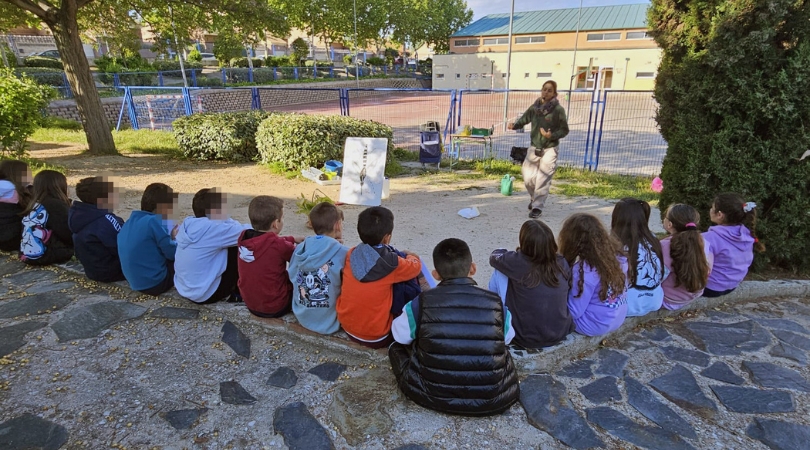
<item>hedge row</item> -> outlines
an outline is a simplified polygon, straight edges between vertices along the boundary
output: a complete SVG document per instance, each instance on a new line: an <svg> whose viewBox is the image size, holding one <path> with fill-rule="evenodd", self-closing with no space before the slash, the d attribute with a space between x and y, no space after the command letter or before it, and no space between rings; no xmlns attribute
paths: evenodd
<svg viewBox="0 0 810 450"><path fill-rule="evenodd" d="M207 160L222 160L239 162L255 160L258 155L255 138L258 126L270 113L259 111L230 113L209 113L195 114L175 120L172 125L175 138L185 157Z"/></svg>
<svg viewBox="0 0 810 450"><path fill-rule="evenodd" d="M26 68L19 68L15 69L16 74L26 76L34 80L38 84L46 86L51 86L60 87L65 85L64 70L41 67L28 67Z"/></svg>
<svg viewBox="0 0 810 450"><path fill-rule="evenodd" d="M388 154L393 154L393 131L391 127L369 120L363 120L344 116L289 114L276 114L264 120L259 126L256 136L256 142L261 163L275 162L283 164L287 169L297 169L307 167L320 167L328 160L342 160L346 138L355 137L388 138Z"/></svg>
<svg viewBox="0 0 810 450"><path fill-rule="evenodd" d="M28 67L43 68L47 68L63 70L63 63L59 59L37 56L30 56L23 59L24 66Z"/></svg>
<svg viewBox="0 0 810 450"><path fill-rule="evenodd" d="M342 116L308 115L293 113L271 113L256 111L249 112L196 114L178 119L173 122L174 135L179 147L186 157L209 160L222 160L238 162L258 160L264 163L278 163L291 170L312 166L321 167L328 159L342 160L346 137L357 137L387 138L389 156L393 151L393 131L391 127L372 121Z"/></svg>

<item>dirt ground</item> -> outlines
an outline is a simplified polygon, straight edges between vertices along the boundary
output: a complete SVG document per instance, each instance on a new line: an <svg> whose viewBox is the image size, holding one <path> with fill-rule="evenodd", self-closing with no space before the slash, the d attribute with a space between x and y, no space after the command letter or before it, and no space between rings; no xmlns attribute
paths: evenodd
<svg viewBox="0 0 810 450"><path fill-rule="evenodd" d="M256 195L273 195L285 200L284 226L282 234L307 236L313 232L306 228L306 216L297 212L296 201L302 194L310 199L317 189L337 201L340 186L321 186L302 178L288 179L256 164L237 164L197 161L175 160L153 155L103 156L91 157L81 154L82 147L60 146L46 148L42 146L31 150L32 157L67 167L70 189L85 176L107 175L120 190L120 201L115 213L126 220L133 210L139 209L143 189L152 182L164 182L179 192L179 210L175 212L177 221L192 214L191 201L194 193L203 188L218 187L228 194L228 207L233 218L248 223L247 208L250 201ZM470 246L478 269L476 279L479 284L486 284L492 272L487 259L495 248L515 248L518 244L518 233L527 216L528 197L517 173L516 191L510 198L500 194L499 180L460 180L448 173L436 175L413 174L392 179L390 183L390 197L381 203L395 213L395 223L392 244L400 249L412 251L424 257L428 266L432 267L430 256L433 248L442 239L453 237L464 239ZM602 199L582 197L560 197L551 195L541 218L557 233L566 217L575 212L587 212L597 215L608 226L614 203ZM360 243L356 230L357 216L365 207L344 204L344 243L350 247ZM473 219L465 219L458 215L458 210L475 206L481 215ZM663 232L656 210L650 224L654 232Z"/></svg>

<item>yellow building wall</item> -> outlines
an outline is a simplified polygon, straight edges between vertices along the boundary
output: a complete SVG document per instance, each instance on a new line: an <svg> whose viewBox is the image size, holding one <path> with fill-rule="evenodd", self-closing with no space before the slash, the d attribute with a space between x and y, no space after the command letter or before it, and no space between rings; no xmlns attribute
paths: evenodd
<svg viewBox="0 0 810 450"><path fill-rule="evenodd" d="M488 53L435 55L433 61L433 89L506 89L507 52L490 52ZM655 78L648 75L656 73L661 57L661 50L654 46L651 48L613 49L587 49L579 48L576 54L576 67L610 68L612 69L611 90L653 90ZM576 81L571 82L574 71L572 67L574 55L573 50L516 52L513 45L510 89L540 90L543 83L549 79L556 80L559 90L568 90L570 85L576 90Z"/></svg>
<svg viewBox="0 0 810 450"><path fill-rule="evenodd" d="M582 31L577 32L551 33L523 34L512 37L545 36L545 43L513 43L512 52L535 51L573 50L576 41L579 50L597 49L602 50L608 49L647 48L652 49L657 48L657 44L650 38L642 39L626 39L627 32L644 32L646 29L624 29L618 30ZM467 54L487 52L506 52L508 48L508 43L492 45L484 45L484 39L503 38L508 38L508 34L498 36L475 36L450 38L450 53ZM595 34L613 33L620 33L620 39L611 41L587 41L587 34ZM456 40L479 39L480 46L455 46Z"/></svg>

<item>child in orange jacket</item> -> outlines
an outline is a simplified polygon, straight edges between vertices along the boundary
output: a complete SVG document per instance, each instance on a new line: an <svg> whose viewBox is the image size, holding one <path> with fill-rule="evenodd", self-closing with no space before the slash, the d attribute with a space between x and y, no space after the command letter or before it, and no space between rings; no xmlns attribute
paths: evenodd
<svg viewBox="0 0 810 450"><path fill-rule="evenodd" d="M422 265L418 255L404 251L405 257L399 256L397 250L389 245L393 231L394 217L391 211L383 207L370 207L359 214L357 226L358 233L363 243L349 250L343 270L343 284L336 308L339 322L352 340L365 346L373 348L387 347L393 340L390 333L392 320L393 284L415 279L420 273Z"/></svg>

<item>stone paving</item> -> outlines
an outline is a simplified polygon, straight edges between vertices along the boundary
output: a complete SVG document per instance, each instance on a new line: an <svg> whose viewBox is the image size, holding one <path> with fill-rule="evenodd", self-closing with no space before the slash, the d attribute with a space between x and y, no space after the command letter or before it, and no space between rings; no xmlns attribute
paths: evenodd
<svg viewBox="0 0 810 450"><path fill-rule="evenodd" d="M122 286L93 283L61 269L29 269L4 256L0 260L0 449L57 448L261 449L266 448L315 449L483 449L487 448L810 449L810 369L806 366L810 342L810 298L767 299L660 319L604 340L601 347L572 358L543 372L521 373L521 401L501 416L486 418L453 417L426 410L405 399L396 388L384 352L360 350L338 339L304 336L250 317L241 305L225 304L202 307L180 299L142 296ZM543 351L522 357L544 358Z"/></svg>

